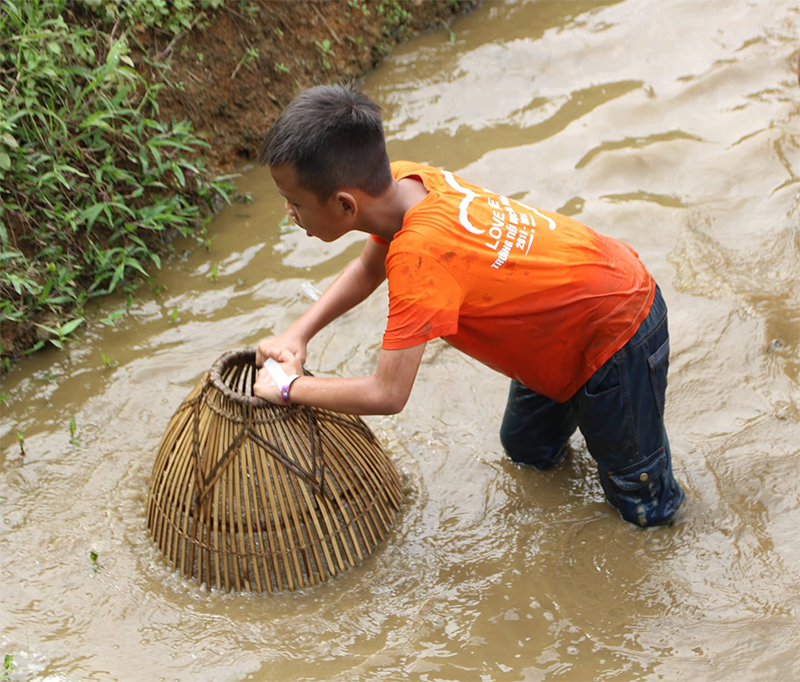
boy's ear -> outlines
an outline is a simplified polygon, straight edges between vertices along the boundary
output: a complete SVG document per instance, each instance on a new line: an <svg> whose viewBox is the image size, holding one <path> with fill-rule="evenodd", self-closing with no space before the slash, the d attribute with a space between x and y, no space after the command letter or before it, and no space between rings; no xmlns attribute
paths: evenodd
<svg viewBox="0 0 800 682"><path fill-rule="evenodd" d="M358 205L354 196L348 192L341 191L336 194L336 202L344 217L350 219L354 219L358 212Z"/></svg>

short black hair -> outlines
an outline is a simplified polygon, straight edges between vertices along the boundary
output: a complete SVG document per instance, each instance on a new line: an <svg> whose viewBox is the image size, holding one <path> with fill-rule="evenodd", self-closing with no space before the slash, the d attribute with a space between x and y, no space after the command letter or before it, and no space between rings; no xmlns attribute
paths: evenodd
<svg viewBox="0 0 800 682"><path fill-rule="evenodd" d="M278 166L290 164L295 170L302 185L315 194L321 201L325 201L338 189L344 187L358 188L371 196L378 196L388 187L392 179L379 106L350 85L324 85L305 90L288 105L268 131L258 156L260 165Z"/></svg>

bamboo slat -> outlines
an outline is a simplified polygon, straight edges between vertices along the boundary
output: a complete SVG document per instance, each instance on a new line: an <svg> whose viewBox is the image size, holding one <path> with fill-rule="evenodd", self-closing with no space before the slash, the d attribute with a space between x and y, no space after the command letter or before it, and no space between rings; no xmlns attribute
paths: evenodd
<svg viewBox="0 0 800 682"><path fill-rule="evenodd" d="M318 584L352 567L368 556L389 532L402 501L401 481L393 464L365 423L358 417L297 405L275 406L252 395L257 371L253 349L228 353L219 358L174 414L161 441L150 480L146 517L149 530L168 567L197 582L221 590L280 592Z"/></svg>

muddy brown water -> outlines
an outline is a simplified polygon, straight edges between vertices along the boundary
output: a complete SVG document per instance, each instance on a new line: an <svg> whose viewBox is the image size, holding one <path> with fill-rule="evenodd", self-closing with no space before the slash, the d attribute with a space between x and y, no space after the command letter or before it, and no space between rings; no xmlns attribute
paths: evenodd
<svg viewBox="0 0 800 682"><path fill-rule="evenodd" d="M104 300L67 359L55 350L26 359L3 383L0 461L0 654L13 654L16 680L320 681L325 680L779 680L800 676L800 94L794 69L800 32L800 5L794 0L751 2L630 0L587 2L489 2L445 31L422 37L399 51L368 79L364 89L384 106L391 156L441 164L481 184L544 207L559 209L636 247L660 283L671 311L672 350L667 420L677 471L689 501L669 529L643 530L624 524L605 503L590 459L577 437L574 456L553 473L519 469L504 459L497 436L507 382L438 341L430 344L408 408L398 417L368 419L402 472L408 498L393 531L374 556L329 584L295 593L272 595L210 593L166 570L145 531L144 505L150 469L167 420L202 374L223 351L254 344L262 334L281 331L308 305L307 286L322 288L359 248L357 237L329 247L279 227L283 210L265 171L245 172L239 184L255 201L227 208L211 226L211 247L172 260L114 328L98 323L124 303ZM317 372L351 375L372 371L379 348L386 302L383 290L314 339L308 364Z"/></svg>

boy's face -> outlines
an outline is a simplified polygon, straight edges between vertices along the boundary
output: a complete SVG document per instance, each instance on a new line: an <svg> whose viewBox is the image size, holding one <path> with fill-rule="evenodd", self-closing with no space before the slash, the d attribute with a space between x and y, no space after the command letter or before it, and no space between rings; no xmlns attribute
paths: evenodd
<svg viewBox="0 0 800 682"><path fill-rule="evenodd" d="M304 229L309 236L316 237L325 242L333 241L349 230L350 226L346 225L335 196L324 202L320 201L316 195L301 184L293 165L286 164L279 166L271 166L270 171L280 194L285 198L285 210L298 226Z"/></svg>

